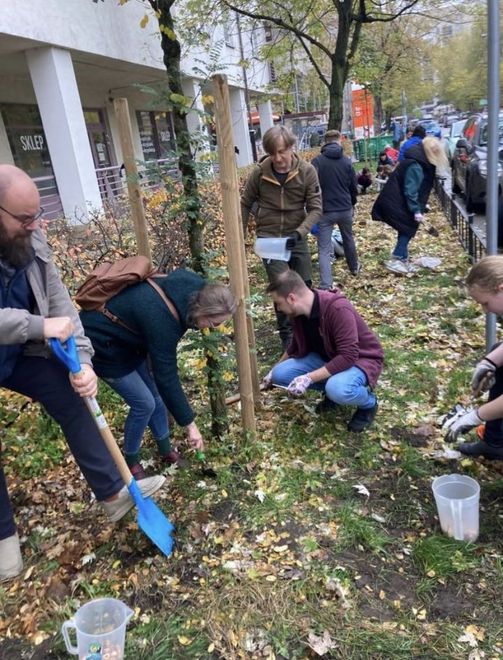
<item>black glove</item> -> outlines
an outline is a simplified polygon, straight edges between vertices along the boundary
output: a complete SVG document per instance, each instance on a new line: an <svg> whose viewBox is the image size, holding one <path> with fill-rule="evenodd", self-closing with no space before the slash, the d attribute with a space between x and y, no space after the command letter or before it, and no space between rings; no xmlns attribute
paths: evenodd
<svg viewBox="0 0 503 660"><path fill-rule="evenodd" d="M477 395L490 389L495 385L495 373L497 366L494 362L487 358L483 358L476 366L473 373L471 382L472 392Z"/></svg>
<svg viewBox="0 0 503 660"><path fill-rule="evenodd" d="M287 237L287 240L285 246L287 250L289 250L293 249L298 242L302 240L302 238L299 232L295 230L292 234Z"/></svg>

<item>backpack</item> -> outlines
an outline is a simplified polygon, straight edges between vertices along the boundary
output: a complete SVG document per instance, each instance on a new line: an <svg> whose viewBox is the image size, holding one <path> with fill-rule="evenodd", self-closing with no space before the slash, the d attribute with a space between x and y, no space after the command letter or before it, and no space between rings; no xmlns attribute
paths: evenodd
<svg viewBox="0 0 503 660"><path fill-rule="evenodd" d="M150 277L159 275L147 257L140 255L121 259L113 263L107 262L100 264L88 275L83 283L78 289L74 299L82 309L88 311L92 310L101 312L112 321L122 326L135 334L139 334L106 308L106 303L113 297L128 287L141 282L146 281L153 287L162 299L175 319L179 322L179 316L174 305L164 292Z"/></svg>

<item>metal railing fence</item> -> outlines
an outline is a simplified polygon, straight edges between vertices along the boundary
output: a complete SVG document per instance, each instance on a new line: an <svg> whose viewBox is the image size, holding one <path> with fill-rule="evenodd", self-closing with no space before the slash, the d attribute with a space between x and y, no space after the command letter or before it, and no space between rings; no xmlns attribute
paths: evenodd
<svg viewBox="0 0 503 660"><path fill-rule="evenodd" d="M466 251L472 262L475 262L485 255L485 243L481 236L477 233L473 224L474 214L468 214L457 204L456 199L444 188L444 180L436 178L434 187L440 204L447 219L457 234L459 241Z"/></svg>

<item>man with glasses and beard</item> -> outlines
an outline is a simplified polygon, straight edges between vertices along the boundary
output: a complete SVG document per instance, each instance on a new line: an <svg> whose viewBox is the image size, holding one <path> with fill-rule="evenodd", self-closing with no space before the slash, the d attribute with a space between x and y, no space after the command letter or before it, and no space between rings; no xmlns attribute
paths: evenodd
<svg viewBox="0 0 503 660"><path fill-rule="evenodd" d="M89 485L111 521L118 521L132 508L133 502L82 398L96 395L97 379L91 364L93 352L90 342L85 336L78 315L54 265L45 237L39 226L43 213L37 186L20 168L0 163L0 387L22 394L40 403L46 411L61 427L73 455ZM3 469L0 462L0 583L14 578L24 570L20 545ZM66 340L74 334L82 367L81 373L69 377L67 369L52 356L47 344L49 338ZM150 496L162 486L165 480L163 476L153 476L138 483L143 495Z"/></svg>

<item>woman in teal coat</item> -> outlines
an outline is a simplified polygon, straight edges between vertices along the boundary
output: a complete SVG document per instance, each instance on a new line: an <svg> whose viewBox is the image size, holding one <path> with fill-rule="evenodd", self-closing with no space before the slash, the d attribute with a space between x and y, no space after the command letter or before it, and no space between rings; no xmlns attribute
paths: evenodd
<svg viewBox="0 0 503 660"><path fill-rule="evenodd" d="M170 302L170 307L147 281L126 288L106 303L107 310L121 321L116 323L99 311L82 311L80 315L87 337L91 340L95 353L93 360L94 369L125 401L130 407L124 430L124 449L126 461L136 479L144 478L145 474L140 461L140 446L144 431L149 425L163 461L171 464L180 462L180 454L171 448L167 411L171 413L177 423L184 428L191 448L200 450L204 448L203 439L194 419L194 414L180 383L177 364L177 344L189 328L200 329L217 326L229 320L234 313L236 306L235 298L228 287L218 283L210 283L189 270L179 269L166 276L154 278Z"/></svg>

